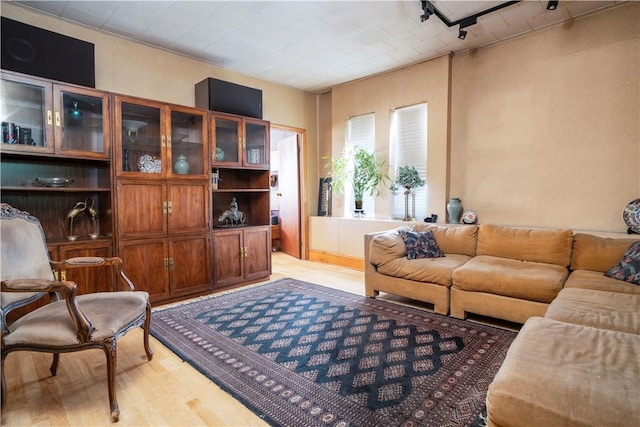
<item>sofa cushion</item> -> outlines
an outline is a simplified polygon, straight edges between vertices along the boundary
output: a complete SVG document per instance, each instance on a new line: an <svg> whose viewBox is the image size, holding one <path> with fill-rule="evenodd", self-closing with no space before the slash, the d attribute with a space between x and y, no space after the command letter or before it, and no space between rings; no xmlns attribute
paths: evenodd
<svg viewBox="0 0 640 427"><path fill-rule="evenodd" d="M406 253L406 247L404 242L397 230L410 230L407 228L399 228L375 234L371 239L369 251L369 262L374 265L382 265L394 259L405 257Z"/></svg>
<svg viewBox="0 0 640 427"><path fill-rule="evenodd" d="M565 284L565 288L574 288L589 289L630 294L640 294L640 286L619 280L607 277L602 272L586 270L576 270L571 273Z"/></svg>
<svg viewBox="0 0 640 427"><path fill-rule="evenodd" d="M490 425L517 427L522 426L630 426L631 420L640 420L640 406L638 402L638 385L640 381L640 365L637 358L640 353L640 336L626 333L576 325L545 318L534 317L527 321L509 349L506 358L490 386L487 395L487 408Z"/></svg>
<svg viewBox="0 0 640 427"><path fill-rule="evenodd" d="M640 295L625 294L613 292L573 288L564 288L548 307L544 317L570 323L636 334L640 334Z"/></svg>
<svg viewBox="0 0 640 427"><path fill-rule="evenodd" d="M430 231L419 232L403 230L399 230L398 232L403 240L407 251L407 259L436 258L445 256L444 254L440 249L436 240Z"/></svg>
<svg viewBox="0 0 640 427"><path fill-rule="evenodd" d="M566 267L570 264L573 240L573 232L568 229L538 229L482 224L479 228L476 255L487 255L504 258L542 263L553 264Z"/></svg>
<svg viewBox="0 0 640 427"><path fill-rule="evenodd" d="M424 231L428 230L432 232L441 250L446 254L459 254L473 256L476 254L476 249L478 230L478 225L439 225L424 223L416 223L414 231Z"/></svg>
<svg viewBox="0 0 640 427"><path fill-rule="evenodd" d="M628 248L615 266L605 272L605 276L632 283L636 285L640 285L640 241L637 241L629 246Z"/></svg>
<svg viewBox="0 0 640 427"><path fill-rule="evenodd" d="M462 290L477 292L482 292L546 303L551 302L562 288L569 273L567 269L558 265L524 261L485 255L477 255L453 272L453 285Z"/></svg>
<svg viewBox="0 0 640 427"><path fill-rule="evenodd" d="M572 270L589 270L598 271L604 273L617 263L621 257L631 244L638 241L638 239L624 238L618 239L608 238L582 233L575 233L573 245L573 252L570 266Z"/></svg>
<svg viewBox="0 0 640 427"><path fill-rule="evenodd" d="M446 257L409 260L405 257L400 257L385 263L378 266L378 272L385 275L421 282L442 285L447 287L451 287L451 277L454 270L469 260L470 256L455 254L448 254Z"/></svg>

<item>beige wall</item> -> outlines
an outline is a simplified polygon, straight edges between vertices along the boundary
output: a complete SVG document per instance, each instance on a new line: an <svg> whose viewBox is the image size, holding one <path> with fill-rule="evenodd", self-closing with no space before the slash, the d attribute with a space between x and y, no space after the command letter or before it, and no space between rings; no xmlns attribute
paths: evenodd
<svg viewBox="0 0 640 427"><path fill-rule="evenodd" d="M520 39L453 57L451 160L451 195L460 197L465 208L476 210L480 221L513 224L568 227L612 231L627 231L621 213L626 204L640 196L640 3L634 3L548 29Z"/></svg>
<svg viewBox="0 0 640 427"><path fill-rule="evenodd" d="M428 200L429 212L436 213L443 219L445 210L448 168L447 151L449 136L449 95L451 58L447 55L433 60L392 72L338 86L332 90L332 152L334 156L339 156L344 146L346 118L352 116L375 112L376 155L380 159L388 159L390 115L392 109L427 102L429 122L428 130L427 175L426 179L429 184ZM389 218L390 212L389 193L386 188L376 202L375 217L381 219ZM333 213L338 215L343 209L342 198L334 195Z"/></svg>
<svg viewBox="0 0 640 427"><path fill-rule="evenodd" d="M427 181L429 188L428 212L438 213L444 219L446 200L452 196L461 198L465 209L476 210L480 222L625 232L622 211L628 202L640 196L640 3L632 2L601 13L549 28L515 40L453 56L440 58L400 70L335 87L332 96L332 147L334 155L338 155L344 143L345 120L348 116L376 112L376 144L380 154L385 155L388 144L388 118L390 108L426 101L429 105L428 164ZM384 193L375 218L387 218L388 202ZM341 206L334 203L334 213L341 212ZM451 91L447 82L451 74Z"/></svg>

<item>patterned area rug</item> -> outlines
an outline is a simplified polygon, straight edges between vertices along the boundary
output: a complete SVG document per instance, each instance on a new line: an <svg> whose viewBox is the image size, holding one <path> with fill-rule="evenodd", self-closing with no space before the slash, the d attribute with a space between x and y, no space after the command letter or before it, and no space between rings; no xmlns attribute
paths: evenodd
<svg viewBox="0 0 640 427"><path fill-rule="evenodd" d="M284 279L274 282L153 312L151 333L173 351L272 425L289 426L478 426L484 408L487 388L498 370L515 333L341 291L292 279Z"/></svg>

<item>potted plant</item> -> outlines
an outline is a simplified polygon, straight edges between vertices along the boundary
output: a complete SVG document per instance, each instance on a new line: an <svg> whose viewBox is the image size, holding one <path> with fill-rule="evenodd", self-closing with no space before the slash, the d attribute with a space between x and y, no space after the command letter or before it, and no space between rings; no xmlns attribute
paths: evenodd
<svg viewBox="0 0 640 427"><path fill-rule="evenodd" d="M390 189L394 195L399 188L398 185L405 188L404 194L405 196L405 214L404 221L410 221L414 219L415 215L415 194L411 189L420 188L427 182L419 176L419 174L414 166L399 166L398 173ZM413 215L409 217L409 195L413 195L413 210L412 208Z"/></svg>
<svg viewBox="0 0 640 427"><path fill-rule="evenodd" d="M394 184L398 184L408 190L415 188L419 188L425 185L426 181L420 177L415 167L413 166L400 166L397 175L395 179ZM396 186L392 186L392 191L395 191L399 188Z"/></svg>
<svg viewBox="0 0 640 427"><path fill-rule="evenodd" d="M343 191L346 183L350 183L353 189L356 209L361 211L362 207L362 200L365 193L373 196L379 194L378 186L390 178L384 173L385 165L385 161L377 161L374 154L359 146L346 146L343 151L340 157L336 158L324 167L331 168L332 185L332 189L339 193Z"/></svg>

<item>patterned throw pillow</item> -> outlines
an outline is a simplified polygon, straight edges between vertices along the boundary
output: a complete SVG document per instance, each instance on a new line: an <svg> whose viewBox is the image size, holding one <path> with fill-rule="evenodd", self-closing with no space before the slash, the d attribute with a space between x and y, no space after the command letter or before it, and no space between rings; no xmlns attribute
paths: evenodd
<svg viewBox="0 0 640 427"><path fill-rule="evenodd" d="M617 264L610 269L605 274L605 276L629 282L640 286L640 241L637 241L630 246L625 252Z"/></svg>
<svg viewBox="0 0 640 427"><path fill-rule="evenodd" d="M407 251L407 258L410 259L445 257L444 253L440 249L436 240L431 231L419 232L400 230L398 231L405 244Z"/></svg>

